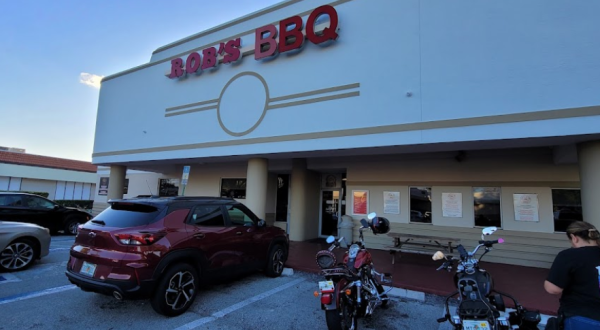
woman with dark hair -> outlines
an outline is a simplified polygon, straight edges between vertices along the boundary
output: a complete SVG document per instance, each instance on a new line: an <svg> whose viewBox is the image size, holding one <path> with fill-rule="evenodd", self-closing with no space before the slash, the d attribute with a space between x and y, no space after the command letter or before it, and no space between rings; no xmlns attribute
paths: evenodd
<svg viewBox="0 0 600 330"><path fill-rule="evenodd" d="M563 320L564 330L595 329L600 329L600 233L592 224L582 221L576 221L569 225L566 232L571 244L572 248L562 251L556 256L544 286L545 290L550 294L561 295L560 301L559 318Z"/></svg>

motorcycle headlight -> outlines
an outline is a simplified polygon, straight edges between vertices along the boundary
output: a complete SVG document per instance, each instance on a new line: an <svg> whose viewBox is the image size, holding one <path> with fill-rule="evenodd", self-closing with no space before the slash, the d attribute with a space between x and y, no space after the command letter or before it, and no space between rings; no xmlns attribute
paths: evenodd
<svg viewBox="0 0 600 330"><path fill-rule="evenodd" d="M356 258L357 255L360 249L360 247L356 244L352 244L349 249L349 258Z"/></svg>

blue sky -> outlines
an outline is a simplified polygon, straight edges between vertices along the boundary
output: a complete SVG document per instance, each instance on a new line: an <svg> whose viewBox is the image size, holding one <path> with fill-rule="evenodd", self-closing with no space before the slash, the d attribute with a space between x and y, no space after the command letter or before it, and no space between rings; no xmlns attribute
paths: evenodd
<svg viewBox="0 0 600 330"><path fill-rule="evenodd" d="M98 76L107 76L147 62L155 49L161 46L279 2L281 0L236 0L232 2L199 0L181 2L149 0L75 0L25 1L0 1L0 146L26 149L27 153L80 160L91 161L99 89L94 84Z"/></svg>

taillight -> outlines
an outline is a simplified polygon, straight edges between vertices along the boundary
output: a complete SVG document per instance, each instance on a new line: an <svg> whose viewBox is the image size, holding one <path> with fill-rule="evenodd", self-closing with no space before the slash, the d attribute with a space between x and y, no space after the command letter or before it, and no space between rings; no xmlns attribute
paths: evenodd
<svg viewBox="0 0 600 330"><path fill-rule="evenodd" d="M332 300L332 294L330 293L323 293L321 297L321 303L325 305L327 305L331 304Z"/></svg>
<svg viewBox="0 0 600 330"><path fill-rule="evenodd" d="M114 235L120 243L126 245L150 245L161 239L161 238L165 236L165 233L120 233Z"/></svg>

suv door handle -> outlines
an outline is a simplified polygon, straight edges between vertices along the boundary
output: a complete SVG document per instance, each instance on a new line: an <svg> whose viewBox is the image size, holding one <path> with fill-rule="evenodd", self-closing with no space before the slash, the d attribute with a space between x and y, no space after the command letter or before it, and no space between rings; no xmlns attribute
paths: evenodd
<svg viewBox="0 0 600 330"><path fill-rule="evenodd" d="M192 236L197 239L201 239L205 237L206 236L202 233L198 233L200 234L196 234Z"/></svg>
<svg viewBox="0 0 600 330"><path fill-rule="evenodd" d="M242 235L242 232L236 232L236 235Z"/></svg>

